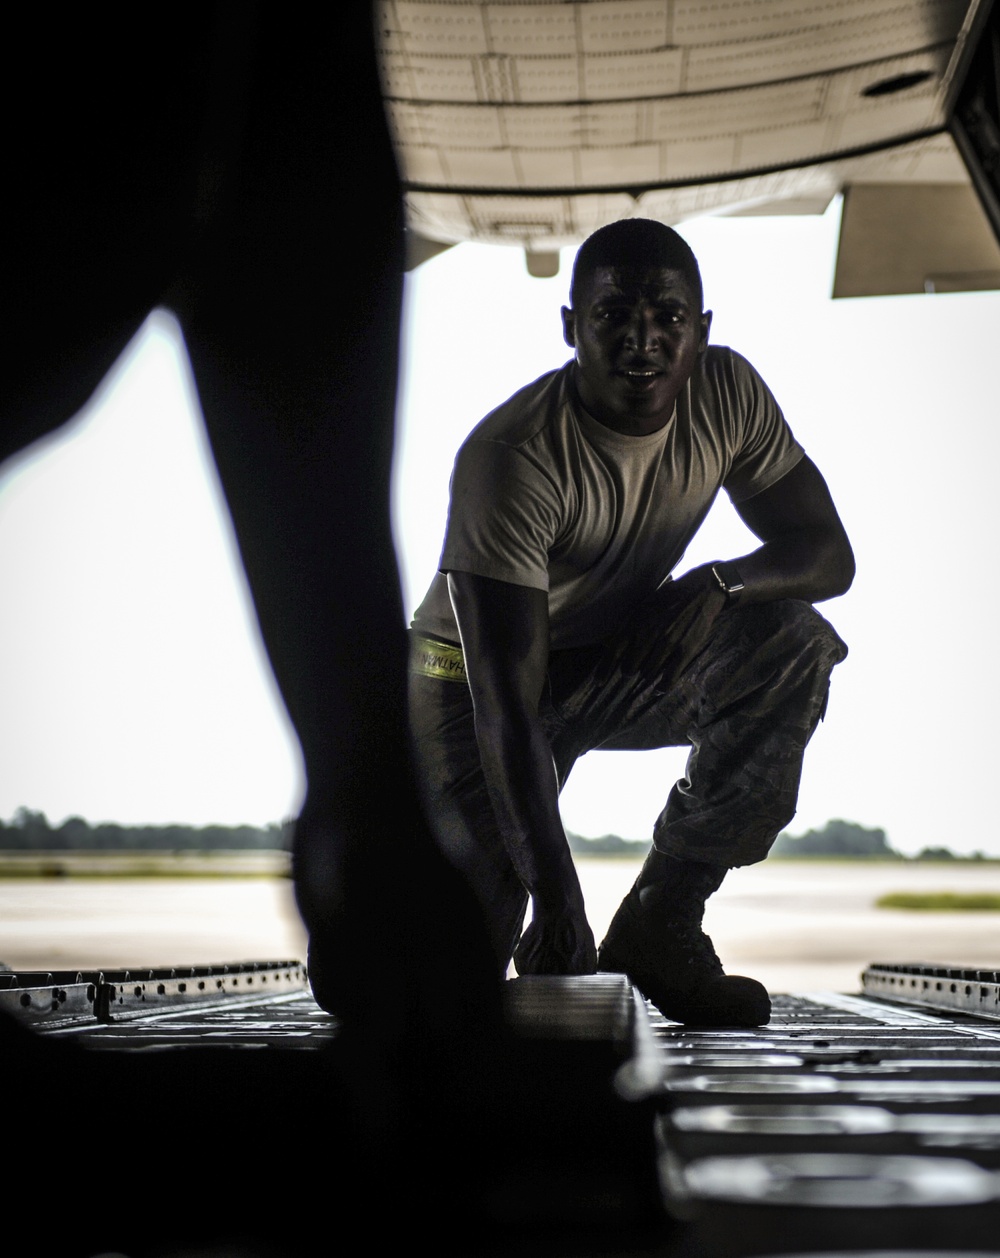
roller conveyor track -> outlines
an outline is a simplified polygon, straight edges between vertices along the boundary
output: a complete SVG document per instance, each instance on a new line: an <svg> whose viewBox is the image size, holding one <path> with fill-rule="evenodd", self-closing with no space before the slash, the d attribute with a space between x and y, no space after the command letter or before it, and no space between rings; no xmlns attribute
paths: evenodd
<svg viewBox="0 0 1000 1258"><path fill-rule="evenodd" d="M656 1123L660 1180L667 1208L680 1226L675 1252L717 1258L748 1254L877 1251L996 1252L1000 1246L1000 1024L963 1012L942 1013L928 1005L830 993L777 996L770 1026L752 1031L691 1029L652 1016L654 1034L670 1061ZM898 980L908 969L895 967Z"/></svg>
<svg viewBox="0 0 1000 1258"><path fill-rule="evenodd" d="M913 994L938 998L937 982L978 988L991 980L955 966L871 967L864 974L865 994L799 993L775 996L771 1024L757 1029L697 1029L666 1021L619 977L520 980L508 985L508 1015L525 1069L554 1081L541 1145L525 1131L525 1165L505 1171L499 1193L506 1206L492 1211L466 1252L573 1254L661 1253L666 1258L740 1258L744 1255L876 1253L1000 1254L1000 1020L914 1001ZM258 1048L319 1050L338 1041L338 1021L321 1011L296 976L293 962L256 965L256 995L226 1005L203 994L184 1003L174 989L167 1005L68 1021L64 1010L32 1021L43 1038L87 1044L109 1062L140 1050ZM906 1001L871 995L871 975L902 993ZM288 972L265 993L260 976Z"/></svg>

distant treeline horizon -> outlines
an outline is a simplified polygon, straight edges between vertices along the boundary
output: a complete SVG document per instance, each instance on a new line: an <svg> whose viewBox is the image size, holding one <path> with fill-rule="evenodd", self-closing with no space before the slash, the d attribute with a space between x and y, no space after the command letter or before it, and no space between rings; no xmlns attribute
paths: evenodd
<svg viewBox="0 0 1000 1258"><path fill-rule="evenodd" d="M867 827L840 819L832 819L819 829L810 829L798 837L785 830L777 837L770 855L785 859L832 857L845 859L982 861L989 859L981 850L970 856L957 854L944 845L924 848L914 856L908 856L889 845L885 829ZM613 834L591 839L568 832L569 846L574 853L597 855L642 855L650 846L649 842L628 840Z"/></svg>
<svg viewBox="0 0 1000 1258"><path fill-rule="evenodd" d="M0 821L0 851L104 851L291 850L292 820L261 827L212 825L201 827L179 824L156 826L126 826L108 822L93 824L78 816L68 818L58 826L51 826L44 813L21 807L8 822Z"/></svg>
<svg viewBox="0 0 1000 1258"><path fill-rule="evenodd" d="M0 821L0 851L210 851L291 850L294 818L262 827L213 825L198 827L183 824L128 826L107 822L93 824L76 815L56 826L50 824L44 813L21 807L8 822ZM811 829L798 836L783 831L774 844L771 854L780 858L808 858L827 857L892 860L985 860L990 858L980 851L970 856L958 855L946 846L925 847L913 858L892 848L882 828L870 828L836 818L818 829ZM648 841L626 839L613 833L592 839L567 831L570 850L579 855L642 857L650 846Z"/></svg>

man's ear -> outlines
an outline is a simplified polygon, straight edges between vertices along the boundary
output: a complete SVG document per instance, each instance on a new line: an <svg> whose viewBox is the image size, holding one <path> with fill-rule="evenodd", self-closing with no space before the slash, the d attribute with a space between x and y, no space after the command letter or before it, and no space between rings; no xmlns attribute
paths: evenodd
<svg viewBox="0 0 1000 1258"><path fill-rule="evenodd" d="M698 353L702 354L707 350L709 339L709 335L713 313L712 311L705 311L701 316L701 336Z"/></svg>
<svg viewBox="0 0 1000 1258"><path fill-rule="evenodd" d="M568 346L575 348L575 314L572 308L564 306L561 310L564 340Z"/></svg>

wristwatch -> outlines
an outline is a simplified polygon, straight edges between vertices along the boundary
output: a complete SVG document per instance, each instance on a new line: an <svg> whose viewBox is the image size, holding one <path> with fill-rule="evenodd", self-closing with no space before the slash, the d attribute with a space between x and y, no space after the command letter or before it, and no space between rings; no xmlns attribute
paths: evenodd
<svg viewBox="0 0 1000 1258"><path fill-rule="evenodd" d="M714 563L711 567L712 573L728 600L735 601L738 594L746 587L734 563L727 561Z"/></svg>

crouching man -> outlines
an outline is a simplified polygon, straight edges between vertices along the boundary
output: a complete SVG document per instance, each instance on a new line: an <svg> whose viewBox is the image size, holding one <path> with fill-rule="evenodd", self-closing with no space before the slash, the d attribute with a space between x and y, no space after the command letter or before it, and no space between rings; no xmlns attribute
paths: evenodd
<svg viewBox="0 0 1000 1258"><path fill-rule="evenodd" d="M457 455L441 567L414 618L410 702L417 765L439 842L472 885L484 909L501 970L512 958L520 974L625 973L668 1018L705 1025L763 1025L771 1016L767 991L754 979L726 975L702 924L705 903L730 868L760 861L794 813L804 749L825 707L830 673L847 648L811 604L845 592L854 577L853 553L822 475L799 446L765 383L749 363L729 348L711 346L697 261L679 234L654 221L630 219L600 229L578 250L563 327L573 360L519 391L476 426ZM644 749L689 745L687 775L673 786L653 831L653 848L597 950L558 810L558 794L577 757L592 749ZM755 551L670 576L721 487L761 544ZM521 932L529 896L532 923Z"/></svg>

